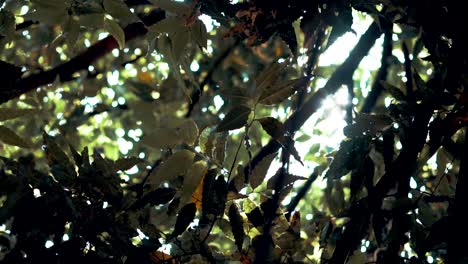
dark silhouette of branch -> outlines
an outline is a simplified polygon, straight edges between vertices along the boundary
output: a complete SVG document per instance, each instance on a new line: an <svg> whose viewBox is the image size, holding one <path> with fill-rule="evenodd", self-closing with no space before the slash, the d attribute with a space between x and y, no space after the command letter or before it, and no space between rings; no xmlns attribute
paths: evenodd
<svg viewBox="0 0 468 264"><path fill-rule="evenodd" d="M305 196L309 190L313 183L318 177L319 173L317 169L315 169L313 173L312 173L296 195L290 203L288 204L285 217L289 220L291 214L296 208L299 203Z"/></svg>
<svg viewBox="0 0 468 264"><path fill-rule="evenodd" d="M466 221L468 214L468 174L468 155L461 155L460 164L460 168L457 180L455 195L455 204L448 210L453 212L450 216L449 229L450 231L447 252L448 254L447 263L464 263L468 258L468 253L464 243L460 243L460 239L465 238L468 234L468 228L466 228ZM468 149L468 133L465 129L464 150Z"/></svg>
<svg viewBox="0 0 468 264"><path fill-rule="evenodd" d="M51 84L58 78L63 82L71 80L74 73L85 69L94 62L118 47L118 43L112 36L108 36L90 47L85 51L68 61L49 70L38 73L33 73L16 81L14 90L4 93L0 99L0 104L4 103L10 100L35 89L41 86ZM128 41L143 36L147 33L147 29L145 25L151 25L156 23L165 18L165 11L158 9L152 12L142 19L144 23L133 23L124 28L125 40Z"/></svg>
<svg viewBox="0 0 468 264"><path fill-rule="evenodd" d="M293 133L299 129L311 115L317 111L320 107L322 100L328 96L336 92L341 86L345 82L350 79L362 59L369 51L381 34L378 24L374 22L361 38L344 63L337 68L324 87L316 91L303 105L300 109L296 111L289 117L285 123L285 127L289 133ZM246 166L244 171L246 176L246 180L248 180L248 173L253 168L264 158L268 155L277 151L281 146L276 140L270 140L270 142L266 145L255 155L250 163Z"/></svg>
<svg viewBox="0 0 468 264"><path fill-rule="evenodd" d="M382 80L386 80L387 78L388 70L390 65L389 63L389 59L392 54L392 35L391 31L387 31L385 34L382 53L381 66L376 75L370 92L368 96L367 96L361 109L361 113L370 113L374 107L383 91L383 88L380 82Z"/></svg>
<svg viewBox="0 0 468 264"><path fill-rule="evenodd" d="M413 96L414 91L413 84L413 77L411 64L411 60L409 56L409 51L407 46L405 42L403 40L402 45L402 49L404 56L405 61L404 62L405 73L406 81L406 88L407 96L410 98L414 97Z"/></svg>

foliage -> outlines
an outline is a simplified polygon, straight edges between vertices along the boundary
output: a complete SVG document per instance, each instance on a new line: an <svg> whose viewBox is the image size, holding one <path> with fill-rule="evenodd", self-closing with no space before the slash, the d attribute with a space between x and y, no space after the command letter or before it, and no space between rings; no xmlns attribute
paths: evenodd
<svg viewBox="0 0 468 264"><path fill-rule="evenodd" d="M232 261L246 263L466 263L468 254L460 240L467 237L468 188L467 117L468 55L464 27L468 22L461 1L350 0L346 1L304 0L185 1L159 0L0 0L0 263L222 263ZM345 59L326 64L326 58L353 33L360 37ZM372 58L379 66L370 66Z"/></svg>

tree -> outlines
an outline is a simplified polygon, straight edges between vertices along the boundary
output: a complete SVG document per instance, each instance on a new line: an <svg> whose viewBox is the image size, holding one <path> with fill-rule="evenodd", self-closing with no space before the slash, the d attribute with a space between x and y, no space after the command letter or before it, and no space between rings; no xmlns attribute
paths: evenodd
<svg viewBox="0 0 468 264"><path fill-rule="evenodd" d="M466 140L468 67L464 25L468 23L460 1L402 1L390 0L316 1L294 0L275 1L76 0L0 0L0 149L0 262L6 263L167 263L239 261L243 263L430 263L436 262L466 263L468 254L460 240L468 236L466 222L468 208ZM324 62L349 35L360 37L345 59L331 65ZM377 68L368 65L378 51ZM344 102L326 105L330 97ZM338 127L341 118L346 127ZM357 30L368 24L363 32Z"/></svg>

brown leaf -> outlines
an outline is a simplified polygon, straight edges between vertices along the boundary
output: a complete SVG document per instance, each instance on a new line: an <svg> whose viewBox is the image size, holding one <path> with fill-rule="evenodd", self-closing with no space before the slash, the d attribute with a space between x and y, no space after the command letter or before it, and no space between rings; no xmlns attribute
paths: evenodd
<svg viewBox="0 0 468 264"><path fill-rule="evenodd" d="M244 105L238 105L240 106L236 106L230 110L224 118L218 125L215 132L219 132L237 129L243 127L247 122L249 116L251 112L250 108Z"/></svg>
<svg viewBox="0 0 468 264"><path fill-rule="evenodd" d="M266 176L268 170L274 158L275 158L277 154L276 152L267 156L258 163L253 169L249 181L252 188L253 189L254 189L260 185L264 180Z"/></svg>
<svg viewBox="0 0 468 264"><path fill-rule="evenodd" d="M239 210L236 204L232 203L229 209L228 215L234 237L235 239L235 243L240 253L241 251L242 253L242 247L245 236L245 234L243 224L243 219L239 212Z"/></svg>
<svg viewBox="0 0 468 264"><path fill-rule="evenodd" d="M171 235L172 238L176 237L180 235L184 232L185 232L188 227L193 220L194 220L197 209L195 203L189 203L180 209L177 218L175 225L174 230Z"/></svg>

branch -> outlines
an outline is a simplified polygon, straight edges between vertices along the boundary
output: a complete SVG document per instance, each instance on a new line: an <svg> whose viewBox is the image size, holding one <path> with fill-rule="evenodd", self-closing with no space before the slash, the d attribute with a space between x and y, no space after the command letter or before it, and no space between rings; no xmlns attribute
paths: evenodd
<svg viewBox="0 0 468 264"><path fill-rule="evenodd" d="M285 126L289 133L294 133L305 123L310 116L318 110L323 99L334 93L350 78L352 78L354 72L363 58L369 51L381 34L378 24L374 22L361 38L344 63L337 68L324 87L315 92L304 104L301 108L292 114L285 123ZM270 140L270 142L261 149L254 157L250 163L246 166L244 170L246 177L246 182L248 179L248 172L252 170L260 161L268 155L277 151L281 146L276 140Z"/></svg>
<svg viewBox="0 0 468 264"><path fill-rule="evenodd" d="M382 53L381 66L377 73L369 95L367 96L361 109L361 113L370 113L376 104L377 101L383 91L383 88L380 82L382 80L386 80L387 78L388 70L390 65L389 58L392 54L392 32L388 30L385 34Z"/></svg>
<svg viewBox="0 0 468 264"><path fill-rule="evenodd" d="M450 215L451 223L449 229L450 231L447 252L448 254L447 263L461 263L468 258L468 253L464 244L459 242L459 239L468 235L468 229L465 222L467 217L468 203L468 155L463 155L461 156L459 173L457 179L455 195L455 203L452 214ZM468 131L465 129L464 149L468 149Z"/></svg>
<svg viewBox="0 0 468 264"><path fill-rule="evenodd" d="M14 90L12 91L4 92L0 98L0 104L4 103L21 95L31 91L39 87L39 86L51 84L59 77L62 82L72 80L73 74L81 70L87 69L87 67L113 50L113 49L118 48L118 43L112 36L108 36L90 47L85 51L68 61L49 70L27 76L16 81ZM165 12L159 9L157 9L142 19L145 24L141 23L133 23L124 28L125 37L125 41L129 41L138 37L144 36L148 31L145 25L151 25L157 23L165 18Z"/></svg>

